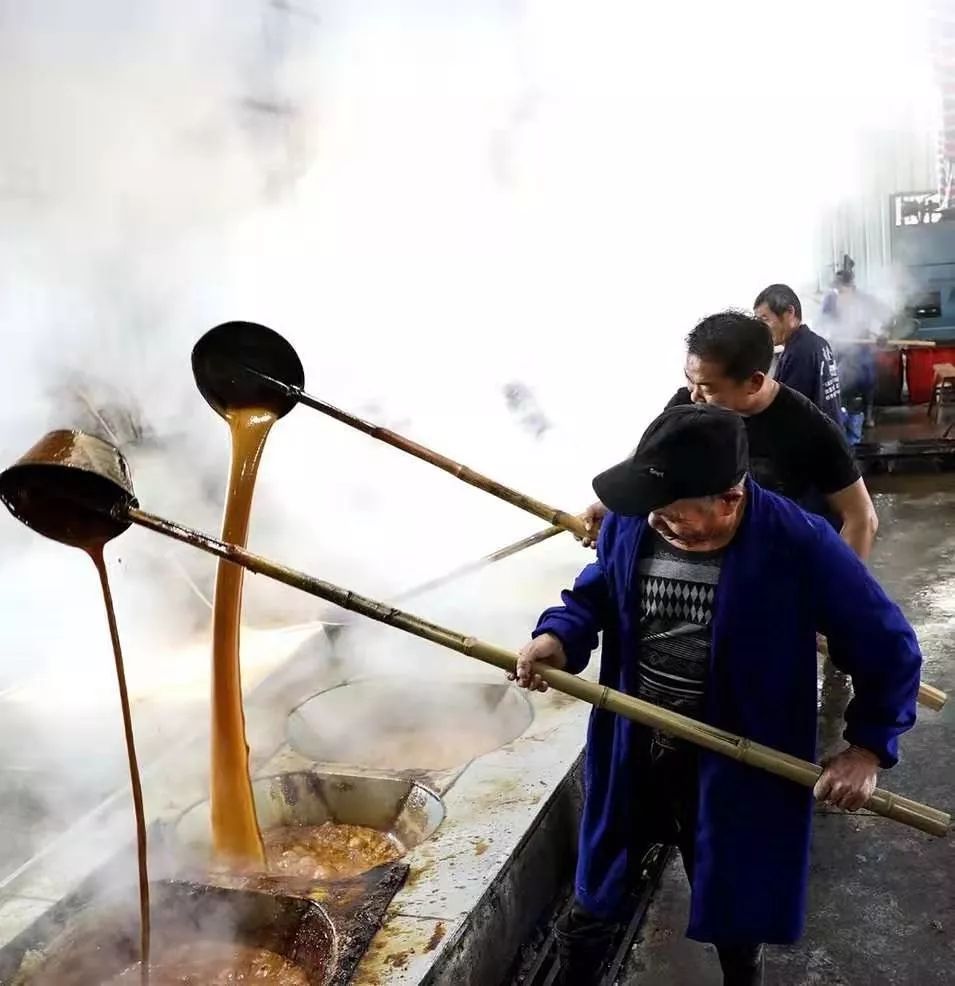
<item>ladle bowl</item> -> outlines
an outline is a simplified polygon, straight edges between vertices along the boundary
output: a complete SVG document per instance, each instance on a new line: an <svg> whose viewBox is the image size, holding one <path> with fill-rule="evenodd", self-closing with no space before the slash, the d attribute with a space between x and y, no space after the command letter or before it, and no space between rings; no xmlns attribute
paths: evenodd
<svg viewBox="0 0 955 986"><path fill-rule="evenodd" d="M199 391L210 406L223 417L230 409L241 407L265 407L281 418L297 404L297 397L284 392L256 374L263 374L289 387L302 388L304 384L304 368L292 345L277 332L261 324L241 321L234 321L221 324L206 332L194 346L191 359L194 377Z"/></svg>
<svg viewBox="0 0 955 986"><path fill-rule="evenodd" d="M131 524L123 515L123 509L137 505L127 461L115 447L93 435L71 430L51 431L15 463L0 473L0 499L18 520L44 536L72 546L86 548L101 545L123 533Z"/></svg>

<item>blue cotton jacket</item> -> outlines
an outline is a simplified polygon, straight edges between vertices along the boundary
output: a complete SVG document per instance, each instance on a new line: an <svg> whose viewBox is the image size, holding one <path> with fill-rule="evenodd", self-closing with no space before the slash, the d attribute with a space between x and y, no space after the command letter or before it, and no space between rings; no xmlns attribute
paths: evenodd
<svg viewBox="0 0 955 986"><path fill-rule="evenodd" d="M910 625L865 567L825 521L749 481L745 517L724 556L714 603L711 653L704 719L709 723L810 761L816 758L817 682L816 632L826 634L834 663L852 677L854 696L846 711L845 739L876 752L885 768L897 763L899 736L914 725L921 664L919 647ZM701 750L696 854L688 935L701 941L791 943L800 937L804 924L813 801L811 790L717 754ZM583 671L603 632L600 682L635 695L639 654L638 549L647 521L609 514L602 523L596 562L584 569L558 606L543 613L534 635L551 632L562 641L572 673ZM627 893L629 837L641 805L633 802L635 755L646 735L643 727L604 709L592 711L585 758L585 796L575 890L583 906L599 917L616 918Z"/></svg>
<svg viewBox="0 0 955 986"><path fill-rule="evenodd" d="M839 373L831 348L825 339L810 330L808 326L802 324L787 342L778 362L775 373L776 380L803 394L840 427L843 423Z"/></svg>

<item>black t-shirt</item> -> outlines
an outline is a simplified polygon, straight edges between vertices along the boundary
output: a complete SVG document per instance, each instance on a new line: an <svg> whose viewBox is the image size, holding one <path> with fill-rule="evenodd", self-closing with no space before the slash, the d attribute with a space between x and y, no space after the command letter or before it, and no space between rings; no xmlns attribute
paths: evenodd
<svg viewBox="0 0 955 986"><path fill-rule="evenodd" d="M843 432L806 397L781 384L773 402L761 413L744 417L749 444L751 474L760 486L790 498L806 509L825 516L838 527L838 521L827 508L825 496L843 490L862 477ZM691 403L689 389L681 388L666 407Z"/></svg>

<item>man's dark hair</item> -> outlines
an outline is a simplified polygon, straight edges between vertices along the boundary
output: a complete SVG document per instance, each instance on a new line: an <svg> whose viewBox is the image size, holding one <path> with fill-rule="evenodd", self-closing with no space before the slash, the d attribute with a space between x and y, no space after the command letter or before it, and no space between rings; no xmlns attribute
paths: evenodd
<svg viewBox="0 0 955 986"><path fill-rule="evenodd" d="M853 287L855 282L855 275L854 273L855 263L848 254L844 254L841 267L835 271L835 282L847 287Z"/></svg>
<svg viewBox="0 0 955 986"><path fill-rule="evenodd" d="M753 305L754 309L764 304L777 316L781 316L791 307L797 319L802 319L802 310L800 301L797 295L787 284L773 284L764 289L757 297Z"/></svg>
<svg viewBox="0 0 955 986"><path fill-rule="evenodd" d="M738 382L745 381L758 372L767 373L770 367L774 350L770 329L761 320L738 311L728 310L707 317L697 324L687 337L687 352L703 360L720 365L725 375Z"/></svg>

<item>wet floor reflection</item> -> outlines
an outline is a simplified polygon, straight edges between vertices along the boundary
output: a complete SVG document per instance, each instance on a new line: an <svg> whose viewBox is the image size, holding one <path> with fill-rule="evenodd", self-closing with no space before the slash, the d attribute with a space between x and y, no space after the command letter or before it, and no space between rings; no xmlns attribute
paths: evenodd
<svg viewBox="0 0 955 986"><path fill-rule="evenodd" d="M944 687L950 677L955 633L955 473L897 474L869 477L867 481L880 521L880 530L869 566L889 595L899 604L917 632L924 657L923 680ZM818 739L820 757L842 747L845 709L852 696L851 680L826 657L820 664L818 683L819 711ZM934 724L948 713L930 713L920 708L920 718Z"/></svg>
<svg viewBox="0 0 955 986"><path fill-rule="evenodd" d="M868 482L880 520L880 530L871 561L871 569L888 593L901 607L917 631L925 660L924 678L931 682L933 675L946 675L950 662L950 649L955 629L955 473L924 475L889 475L874 478Z"/></svg>

